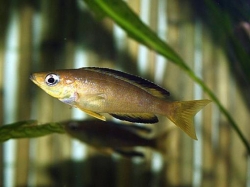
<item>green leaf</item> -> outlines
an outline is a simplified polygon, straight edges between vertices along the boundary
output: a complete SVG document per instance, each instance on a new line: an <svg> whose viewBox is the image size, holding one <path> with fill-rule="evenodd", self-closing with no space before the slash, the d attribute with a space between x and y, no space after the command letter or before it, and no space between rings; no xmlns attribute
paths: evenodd
<svg viewBox="0 0 250 187"><path fill-rule="evenodd" d="M27 138L33 138L48 135L54 133L64 133L65 131L63 127L60 123L49 123L38 125L36 120L28 120L28 121L24 121L18 122L12 124L4 125L0 127L0 142L2 142L6 141L10 139Z"/></svg>
<svg viewBox="0 0 250 187"><path fill-rule="evenodd" d="M120 0L105 0L107 1L99 0L85 0L86 3L91 7L94 12L98 15L101 13L109 17L114 20L117 24L125 30L129 36L133 38L139 42L155 50L159 53L171 60L175 63L182 63L181 59L175 51L173 50L164 42L142 22L139 18L129 7L126 3Z"/></svg>
<svg viewBox="0 0 250 187"><path fill-rule="evenodd" d="M124 1L120 0L84 0L88 5L96 14L106 16L110 18L117 24L132 38L152 49L162 55L176 64L188 74L196 83L200 85L203 89L217 105L221 111L226 117L234 129L245 146L250 155L250 146L247 140L239 129L237 124L226 109L224 107L216 96L206 85L188 66L180 56L165 42L160 39L148 26L143 23L140 19L129 7Z"/></svg>

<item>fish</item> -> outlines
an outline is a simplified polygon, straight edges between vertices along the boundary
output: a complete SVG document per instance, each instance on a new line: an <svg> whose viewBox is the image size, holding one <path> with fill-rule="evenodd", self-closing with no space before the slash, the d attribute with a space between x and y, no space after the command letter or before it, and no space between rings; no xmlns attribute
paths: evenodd
<svg viewBox="0 0 250 187"><path fill-rule="evenodd" d="M207 99L186 101L169 101L170 92L165 89L150 81L137 76L113 69L96 67L84 67L77 69L67 69L34 73L30 75L30 79L38 86L50 95L71 106L79 109L91 116L104 121L106 120L105 114L109 114L115 118L135 123L157 123L158 119L157 115L165 116L186 133L190 138L197 140L197 138L193 122L193 116L211 101Z"/></svg>
<svg viewBox="0 0 250 187"><path fill-rule="evenodd" d="M157 144L160 138L163 140L167 133L163 133L157 137L149 138L145 136L141 136L141 131L144 133L151 133L151 129L147 127L143 127L136 125L129 125L118 123L113 121L109 121L105 122L105 121L89 119L90 120L70 120L59 123L64 127L66 133L72 137L75 138L88 145L95 148L103 153L110 154L114 152L126 157L144 157L144 153L140 151L134 149L134 147L147 147L156 150L158 149Z"/></svg>

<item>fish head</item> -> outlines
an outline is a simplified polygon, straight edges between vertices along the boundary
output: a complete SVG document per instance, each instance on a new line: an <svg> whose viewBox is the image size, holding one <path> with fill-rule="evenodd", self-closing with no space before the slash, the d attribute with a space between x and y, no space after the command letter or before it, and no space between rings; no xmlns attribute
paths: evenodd
<svg viewBox="0 0 250 187"><path fill-rule="evenodd" d="M59 99L63 99L71 97L74 94L76 86L76 81L72 75L72 74L66 71L56 71L54 72L46 72L34 73L30 75L30 78L33 82L47 93L52 96Z"/></svg>
<svg viewBox="0 0 250 187"><path fill-rule="evenodd" d="M99 135L101 135L103 129L105 129L106 122L98 120L68 120L70 121L65 121L63 124L64 127L66 132L71 135L77 137L77 135L84 134L89 133L87 134L92 134L97 133L99 137Z"/></svg>
<svg viewBox="0 0 250 187"><path fill-rule="evenodd" d="M86 143L92 144L93 142L93 131L91 127L92 126L91 121L89 124L89 121L77 121L72 120L68 121L65 121L63 124L65 130L67 134L68 134L72 137L77 139Z"/></svg>
<svg viewBox="0 0 250 187"><path fill-rule="evenodd" d="M82 127L83 129L84 125L80 126L79 122L75 121L66 121L68 122L64 122L64 127L67 133L73 136L77 136L75 135L78 134L80 131Z"/></svg>

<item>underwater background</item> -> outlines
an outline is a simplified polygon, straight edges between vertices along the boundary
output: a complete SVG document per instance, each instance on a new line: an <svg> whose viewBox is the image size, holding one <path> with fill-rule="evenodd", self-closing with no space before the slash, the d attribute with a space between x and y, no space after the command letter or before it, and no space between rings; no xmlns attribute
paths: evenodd
<svg viewBox="0 0 250 187"><path fill-rule="evenodd" d="M49 1L15 0L5 1L1 0L0 6L0 123L4 125L20 121L34 119L40 124L62 121L71 119L84 120L91 118L79 110L68 106L53 98L34 85L29 79L30 74L34 72L92 66L112 68L140 76L152 81L167 89L171 94L170 100L210 99L214 101L196 115L194 120L198 141L192 140L165 117L161 117L154 131L168 130L167 136L160 143L161 150L137 147L145 152L145 158L132 158L128 159L116 154L106 155L66 135L56 133L41 137L9 140L0 144L0 186L12 187L17 186L84 186L88 187L107 186L125 187L130 186L171 186L175 187L202 186L250 186L250 164L249 160L250 128L249 120L250 98L250 3L245 0L234 1L216 0L125 0L108 0L105 8L102 0L59 0ZM126 14L128 9L133 11L160 39L168 44L165 54L163 44L154 39L151 33L136 23L136 17ZM102 10L108 7L114 8L119 14L108 13ZM183 66L182 61L202 82L197 84L197 79ZM200 84L205 84L216 98L212 97Z"/></svg>

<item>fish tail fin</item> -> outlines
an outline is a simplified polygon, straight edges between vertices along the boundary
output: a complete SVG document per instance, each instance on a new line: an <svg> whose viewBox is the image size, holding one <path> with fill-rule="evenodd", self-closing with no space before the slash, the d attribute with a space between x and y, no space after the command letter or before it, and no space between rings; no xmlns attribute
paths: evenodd
<svg viewBox="0 0 250 187"><path fill-rule="evenodd" d="M154 138L154 146L153 148L159 152L164 155L166 155L168 150L169 150L167 145L171 144L170 143L169 133L170 133L172 129L164 129L166 130L162 133L158 135L156 135L158 136Z"/></svg>
<svg viewBox="0 0 250 187"><path fill-rule="evenodd" d="M173 123L179 127L188 135L193 139L197 140L197 138L193 122L193 118L198 111L199 111L205 106L212 101L208 100L193 100L191 101L180 101L172 102L168 107L167 111L169 112L166 114L165 114Z"/></svg>

